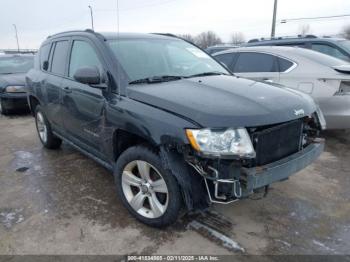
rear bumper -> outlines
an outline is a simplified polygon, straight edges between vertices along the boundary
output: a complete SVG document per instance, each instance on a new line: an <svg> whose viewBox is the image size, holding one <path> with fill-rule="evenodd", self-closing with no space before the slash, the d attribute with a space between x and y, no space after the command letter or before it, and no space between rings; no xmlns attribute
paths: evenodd
<svg viewBox="0 0 350 262"><path fill-rule="evenodd" d="M0 97L2 101L4 107L9 110L20 109L29 109L28 103L27 100L27 94L25 93L0 93Z"/></svg>
<svg viewBox="0 0 350 262"><path fill-rule="evenodd" d="M319 104L322 111L326 120L327 125L327 129L350 129L350 95L335 95L326 100L320 101Z"/></svg>

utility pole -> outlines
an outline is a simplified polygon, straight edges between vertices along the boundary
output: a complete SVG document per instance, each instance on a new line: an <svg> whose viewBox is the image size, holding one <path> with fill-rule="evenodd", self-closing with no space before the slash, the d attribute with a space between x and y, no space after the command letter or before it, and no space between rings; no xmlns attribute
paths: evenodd
<svg viewBox="0 0 350 262"><path fill-rule="evenodd" d="M273 18L272 23L271 38L275 37L275 33L276 21L277 5L278 0L274 0Z"/></svg>
<svg viewBox="0 0 350 262"><path fill-rule="evenodd" d="M15 24L13 24L15 30L15 34L17 43L17 48L19 54L20 49L19 44L18 35L17 28Z"/></svg>
<svg viewBox="0 0 350 262"><path fill-rule="evenodd" d="M94 29L93 14L92 8L89 4L88 8L89 6L91 19L91 25L93 31Z"/></svg>

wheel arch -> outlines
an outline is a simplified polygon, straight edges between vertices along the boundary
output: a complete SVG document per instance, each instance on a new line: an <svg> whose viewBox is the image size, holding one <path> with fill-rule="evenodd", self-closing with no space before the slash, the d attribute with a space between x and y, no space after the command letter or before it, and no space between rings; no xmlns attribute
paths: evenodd
<svg viewBox="0 0 350 262"><path fill-rule="evenodd" d="M34 116L35 114L35 110L36 106L41 104L39 100L39 99L32 95L29 95L28 100L29 107L32 115Z"/></svg>

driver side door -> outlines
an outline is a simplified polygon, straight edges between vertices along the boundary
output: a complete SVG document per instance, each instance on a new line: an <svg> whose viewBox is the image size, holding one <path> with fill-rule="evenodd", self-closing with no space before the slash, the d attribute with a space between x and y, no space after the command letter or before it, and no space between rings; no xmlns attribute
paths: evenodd
<svg viewBox="0 0 350 262"><path fill-rule="evenodd" d="M62 83L63 91L63 104L64 112L63 119L65 130L70 140L76 144L100 157L100 151L99 147L101 139L101 132L103 129L105 104L106 100L102 89L78 82L74 79L74 75L77 70L83 67L97 66L102 74L103 68L103 63L98 51L88 39L79 39L73 39L69 59L69 65L67 71L67 78L64 79Z"/></svg>

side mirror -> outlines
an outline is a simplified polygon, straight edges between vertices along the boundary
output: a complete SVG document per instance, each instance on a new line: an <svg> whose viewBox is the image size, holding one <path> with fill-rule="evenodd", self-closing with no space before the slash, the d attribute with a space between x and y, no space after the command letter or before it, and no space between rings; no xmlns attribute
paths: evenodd
<svg viewBox="0 0 350 262"><path fill-rule="evenodd" d="M48 60L44 61L42 65L42 69L45 71L47 71L49 66L49 62L47 61Z"/></svg>
<svg viewBox="0 0 350 262"><path fill-rule="evenodd" d="M99 69L95 66L90 66L92 67L82 67L76 70L76 71L73 76L75 80L81 83L91 85L99 85L101 82L101 77Z"/></svg>

